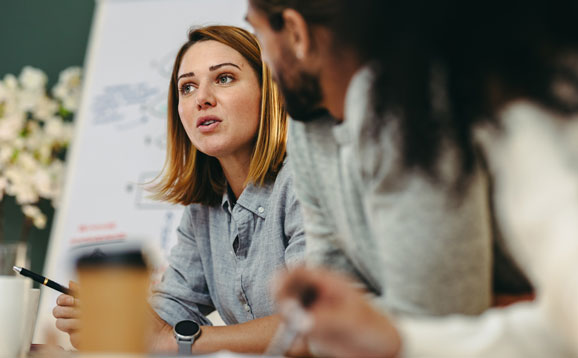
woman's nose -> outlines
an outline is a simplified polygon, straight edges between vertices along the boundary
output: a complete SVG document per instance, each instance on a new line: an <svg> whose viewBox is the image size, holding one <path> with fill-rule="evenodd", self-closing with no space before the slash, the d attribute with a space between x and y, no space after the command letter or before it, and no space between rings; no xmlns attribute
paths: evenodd
<svg viewBox="0 0 578 358"><path fill-rule="evenodd" d="M208 108L215 106L216 102L214 94L210 86L201 86L197 89L196 94L196 100L199 111L200 110Z"/></svg>

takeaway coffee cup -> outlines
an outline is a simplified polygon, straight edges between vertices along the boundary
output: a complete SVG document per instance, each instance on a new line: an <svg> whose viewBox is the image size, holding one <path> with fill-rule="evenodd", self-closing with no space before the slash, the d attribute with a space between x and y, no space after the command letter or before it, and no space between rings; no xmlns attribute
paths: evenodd
<svg viewBox="0 0 578 358"><path fill-rule="evenodd" d="M148 309L147 299L149 284L149 271L141 251L135 249L110 252L100 255L87 255L79 258L77 262L77 270L79 282L78 296L81 316L79 332L80 336L79 347L80 352L99 353L128 353L135 354L147 352L147 337L150 315Z"/></svg>

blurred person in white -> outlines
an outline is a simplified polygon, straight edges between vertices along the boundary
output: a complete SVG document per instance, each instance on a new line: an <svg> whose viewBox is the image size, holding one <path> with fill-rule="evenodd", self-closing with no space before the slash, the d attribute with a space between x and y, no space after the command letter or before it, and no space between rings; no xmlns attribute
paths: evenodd
<svg viewBox="0 0 578 358"><path fill-rule="evenodd" d="M162 281L153 288L151 305L155 313L154 334L150 341L154 351L174 352L178 349L172 328L182 321L191 321L200 327L199 335L186 350L190 353L224 350L259 353L265 350L279 322L269 289L269 282L274 271L300 262L303 256L305 242L299 205L293 191L293 181L286 164L287 118L280 93L261 59L260 47L255 37L246 30L231 26L209 26L190 30L187 40L176 56L170 81L168 103L167 160L161 177L153 188L158 199L186 206L177 232L178 241L171 251ZM73 345L78 346L78 311L72 296L60 295L54 310L57 328L70 334ZM206 315L217 310L227 326L213 328Z"/></svg>
<svg viewBox="0 0 578 358"><path fill-rule="evenodd" d="M366 55L373 60L379 74L368 95L381 99L384 94L394 94L384 109L410 111L409 105L421 105L432 115L423 117L423 121L442 119L446 124L445 130L466 134L460 145L462 159L470 149L480 148L493 182L492 198L498 225L513 256L534 285L536 296L533 301L516 303L507 307L490 309L478 317L455 315L444 317L403 317L385 314L376 309L344 276L329 272L302 270L284 276L277 291L277 298L282 301L300 295L296 287L307 287L316 299L309 298L308 311L314 322L312 328L304 334L324 355L379 357L578 357L578 187L578 32L575 27L578 4L575 0L534 1L490 0L474 5L455 0L394 2L361 0L345 7L352 26L363 23L365 27L354 35ZM405 89L397 96L393 93L401 88Z"/></svg>

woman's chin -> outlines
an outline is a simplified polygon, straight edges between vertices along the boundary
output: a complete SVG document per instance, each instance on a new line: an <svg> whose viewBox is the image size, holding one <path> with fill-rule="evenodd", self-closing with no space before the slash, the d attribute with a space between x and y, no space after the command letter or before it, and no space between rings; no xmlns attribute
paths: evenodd
<svg viewBox="0 0 578 358"><path fill-rule="evenodd" d="M229 147L228 149L226 146L220 145L212 145L214 146L209 146L197 147L198 150L204 154L208 156L218 158L223 157L228 155L232 152Z"/></svg>

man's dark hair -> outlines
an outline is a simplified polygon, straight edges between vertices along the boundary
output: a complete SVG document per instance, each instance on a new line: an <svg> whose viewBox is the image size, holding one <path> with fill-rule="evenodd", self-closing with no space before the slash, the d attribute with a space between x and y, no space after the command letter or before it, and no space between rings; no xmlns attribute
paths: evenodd
<svg viewBox="0 0 578 358"><path fill-rule="evenodd" d="M282 13L285 9L293 9L300 13L309 25L321 25L333 29L343 16L343 1L339 0L250 0L250 3L267 17L273 30L278 31L284 28L284 23Z"/></svg>
<svg viewBox="0 0 578 358"><path fill-rule="evenodd" d="M578 93L578 32L576 28L578 0L488 0L474 3L461 0L269 0L250 0L255 7L267 15L273 28L279 29L283 27L281 13L286 7L299 11L309 24L327 26L339 42L355 50L360 58L374 69L375 75L372 89L372 106L376 116L375 127L380 126L392 118L399 121L404 164L407 169L422 169L434 179L438 178L437 167L442 144L447 138L459 148L464 180L472 170L476 161L471 128L482 119L492 119L503 103L515 98L525 98L558 112L569 113L578 112L578 98L563 98L553 90L554 81L563 81L566 86Z"/></svg>

